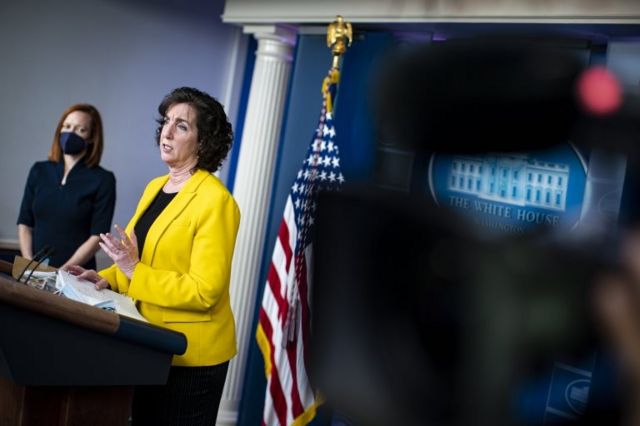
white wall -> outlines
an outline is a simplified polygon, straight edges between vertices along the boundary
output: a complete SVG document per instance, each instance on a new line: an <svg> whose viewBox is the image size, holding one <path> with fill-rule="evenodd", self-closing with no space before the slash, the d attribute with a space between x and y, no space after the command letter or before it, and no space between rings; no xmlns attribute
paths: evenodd
<svg viewBox="0 0 640 426"><path fill-rule="evenodd" d="M271 0L228 0L225 9L224 18L225 22L251 23L309 23L332 22L338 13L353 23L380 23L401 22L405 23L428 22L596 22L640 23L640 2L636 0L445 0Z"/></svg>
<svg viewBox="0 0 640 426"><path fill-rule="evenodd" d="M185 85L194 86L208 92L230 108L234 120L241 72L244 66L246 39L237 27L220 23L224 0L22 0L0 2L0 180L3 190L0 199L0 243L17 240L16 219L28 170L34 161L46 159L56 124L63 110L73 103L87 102L95 105L102 114L105 131L105 147L102 166L114 172L117 180L117 200L114 222L124 225L128 220L146 183L154 176L166 173L166 168L160 160L154 141L155 122L157 107L163 96L176 87Z"/></svg>

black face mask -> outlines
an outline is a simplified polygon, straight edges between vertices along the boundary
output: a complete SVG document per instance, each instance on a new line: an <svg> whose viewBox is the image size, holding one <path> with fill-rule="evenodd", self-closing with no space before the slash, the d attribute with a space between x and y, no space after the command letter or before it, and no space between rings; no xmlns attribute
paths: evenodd
<svg viewBox="0 0 640 426"><path fill-rule="evenodd" d="M82 152L87 146L87 142L83 138L72 132L62 132L60 135L60 142L61 148L64 154L74 155Z"/></svg>

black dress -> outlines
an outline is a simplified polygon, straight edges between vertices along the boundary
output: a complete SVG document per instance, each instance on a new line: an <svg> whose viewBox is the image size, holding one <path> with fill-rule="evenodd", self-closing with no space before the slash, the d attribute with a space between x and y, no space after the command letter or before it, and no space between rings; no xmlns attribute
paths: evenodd
<svg viewBox="0 0 640 426"><path fill-rule="evenodd" d="M109 232L115 205L115 178L113 173L98 166L89 168L81 158L68 173L65 185L61 184L64 171L64 163L47 161L35 163L31 169L27 181L17 223L32 227L33 252L35 253L47 244L56 250L50 257L50 265L58 267L65 263L73 254L90 236ZM82 266L91 269L96 269L95 256Z"/></svg>

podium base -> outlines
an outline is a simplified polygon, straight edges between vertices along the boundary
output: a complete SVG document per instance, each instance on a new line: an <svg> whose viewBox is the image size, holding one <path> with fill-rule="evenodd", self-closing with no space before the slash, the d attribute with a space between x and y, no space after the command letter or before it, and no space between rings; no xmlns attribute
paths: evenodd
<svg viewBox="0 0 640 426"><path fill-rule="evenodd" d="M25 426L48 425L71 426L89 425L94 426L127 426L129 422L133 392L133 386L23 386L15 384L5 378L0 377L0 426Z"/></svg>

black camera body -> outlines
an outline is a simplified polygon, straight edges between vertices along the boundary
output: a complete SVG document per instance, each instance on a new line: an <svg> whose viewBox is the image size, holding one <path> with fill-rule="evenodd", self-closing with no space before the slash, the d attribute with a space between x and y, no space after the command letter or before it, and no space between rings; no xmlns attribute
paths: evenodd
<svg viewBox="0 0 640 426"><path fill-rule="evenodd" d="M592 229L593 223L580 224L578 233L561 233L544 223L519 236L484 232L466 218L440 206L415 182L400 188L379 182L319 196L315 235L312 302L312 381L321 389L331 407L353 419L355 425L468 425L619 424L621 404L615 364L602 341L593 313L594 287L602 275L618 268L616 227ZM490 38L423 47L393 63L378 89L379 128L385 139L415 157L412 174L422 183L426 159L435 153L480 154L489 152L508 153L545 149L570 140L585 149L599 149L634 159L639 118L632 98L611 116L591 116L576 102L576 82L586 68L573 54L545 40Z"/></svg>
<svg viewBox="0 0 640 426"><path fill-rule="evenodd" d="M594 282L612 265L601 261L593 250L579 250L532 235L488 238L478 234L467 220L424 200L363 188L320 196L314 266L312 349L312 379L326 395L331 406L357 419L356 425L420 424L435 425L493 425L542 424L543 404L536 413L522 406L527 398L541 398L530 392L548 392L557 366L568 366L570 372L581 370L590 380L583 393L592 390L607 354L602 351L590 304ZM618 412L618 401L597 402L609 420ZM557 424L591 424L571 410L566 411L576 418L558 418ZM597 413L582 406L577 411L594 421ZM596 389L610 397L613 389ZM569 383L561 384L559 392L564 392Z"/></svg>

